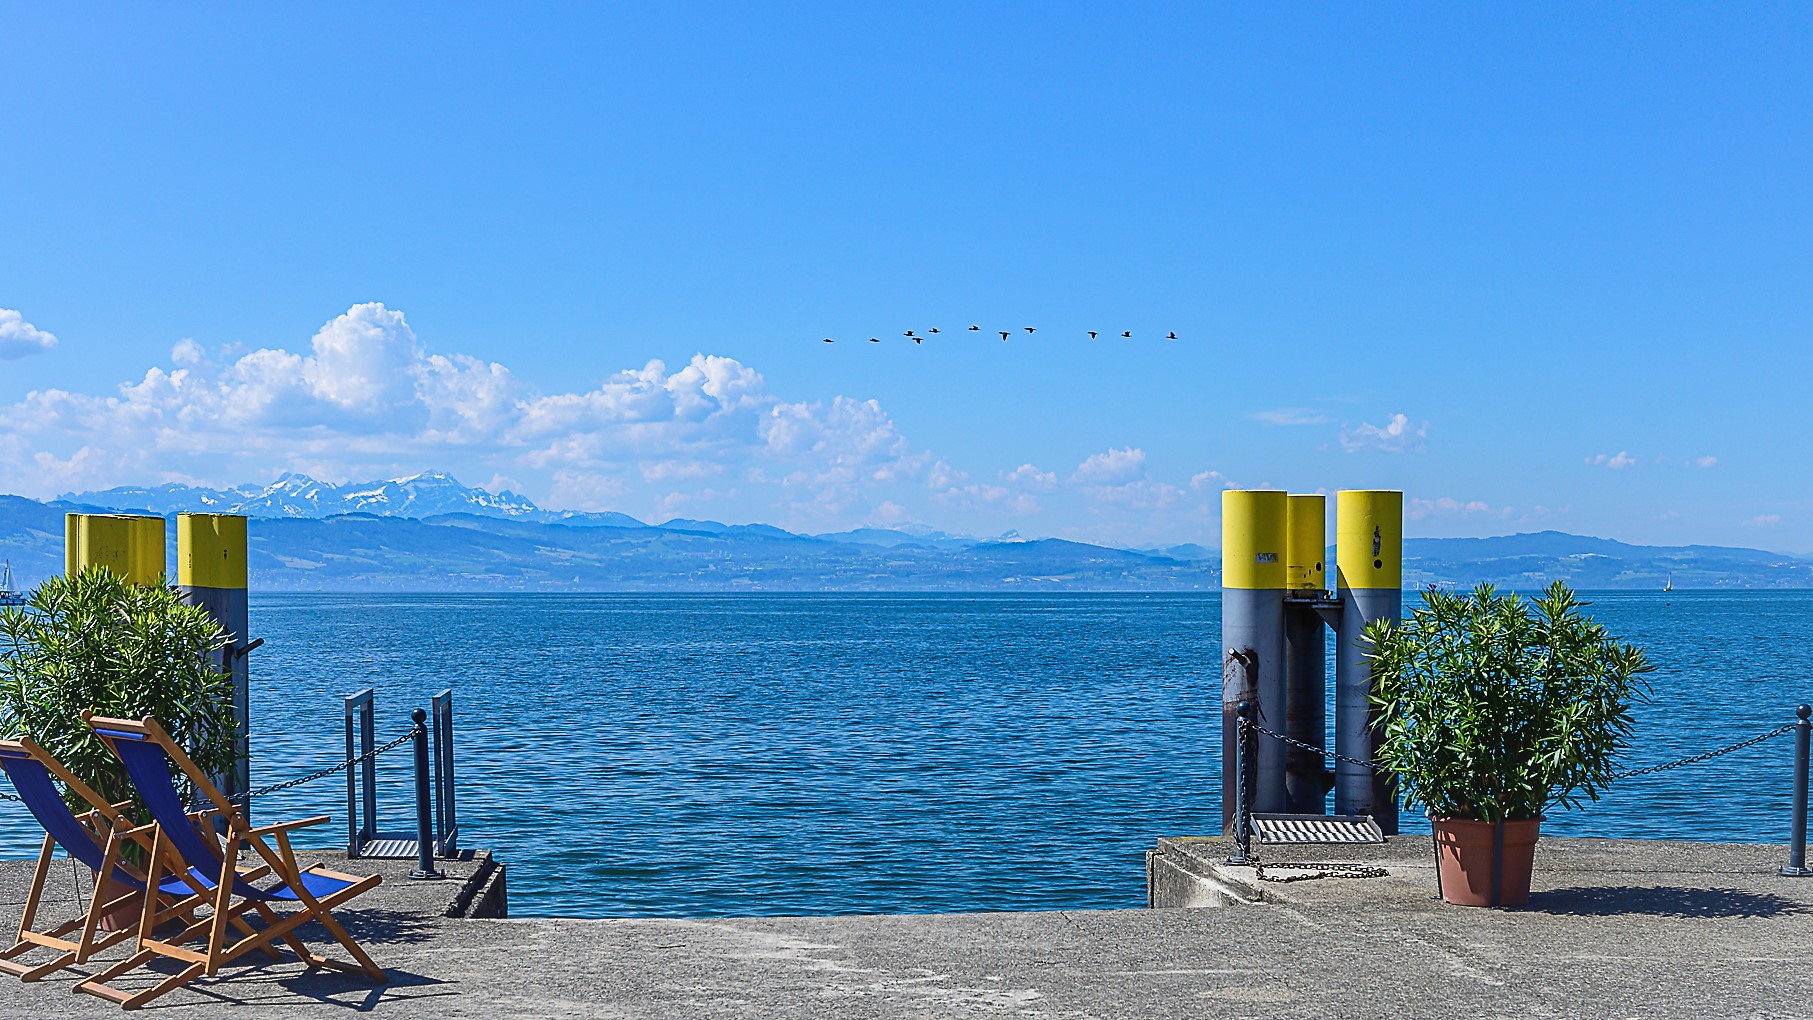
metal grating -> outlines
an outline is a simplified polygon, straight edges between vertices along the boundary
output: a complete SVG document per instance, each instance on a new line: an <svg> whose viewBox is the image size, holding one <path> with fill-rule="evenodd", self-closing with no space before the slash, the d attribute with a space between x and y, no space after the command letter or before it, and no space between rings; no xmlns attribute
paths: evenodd
<svg viewBox="0 0 1813 1020"><path fill-rule="evenodd" d="M1263 844L1356 844L1385 843L1385 838L1378 824L1369 816L1344 816L1281 814L1253 815L1253 833Z"/></svg>

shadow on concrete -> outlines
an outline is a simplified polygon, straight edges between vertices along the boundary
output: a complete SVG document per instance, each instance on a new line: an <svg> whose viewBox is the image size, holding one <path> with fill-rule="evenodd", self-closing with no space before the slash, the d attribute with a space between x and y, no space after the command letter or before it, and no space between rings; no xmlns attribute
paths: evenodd
<svg viewBox="0 0 1813 1020"><path fill-rule="evenodd" d="M1579 916L1640 915L1685 918L1756 918L1808 913L1808 908L1801 902L1770 893L1759 893L1727 888L1698 888L1671 886L1612 886L1569 888L1533 893L1527 911Z"/></svg>

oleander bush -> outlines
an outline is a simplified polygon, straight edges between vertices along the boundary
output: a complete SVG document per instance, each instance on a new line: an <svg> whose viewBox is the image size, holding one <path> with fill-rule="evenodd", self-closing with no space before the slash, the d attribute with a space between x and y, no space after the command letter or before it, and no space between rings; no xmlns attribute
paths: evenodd
<svg viewBox="0 0 1813 1020"><path fill-rule="evenodd" d="M205 609L185 604L176 590L163 584L132 586L111 570L96 567L73 577L50 577L32 591L25 606L0 609L0 736L31 736L110 802L137 800L117 760L79 718L83 710L123 718L155 717L210 775L225 775L238 760L230 675L220 669L227 636ZM80 813L89 807L72 798L69 806Z"/></svg>
<svg viewBox="0 0 1813 1020"><path fill-rule="evenodd" d="M1397 776L1407 801L1424 806L1433 816L1494 822L1539 818L1550 806L1578 807L1581 799L1596 800L1612 778L1631 731L1631 708L1650 694L1644 675L1654 670L1641 648L1621 642L1580 610L1588 605L1559 580L1539 596L1524 598L1483 585L1466 594L1430 589L1405 621L1377 621L1363 635L1371 645L1373 696L1382 741L1376 758Z"/></svg>

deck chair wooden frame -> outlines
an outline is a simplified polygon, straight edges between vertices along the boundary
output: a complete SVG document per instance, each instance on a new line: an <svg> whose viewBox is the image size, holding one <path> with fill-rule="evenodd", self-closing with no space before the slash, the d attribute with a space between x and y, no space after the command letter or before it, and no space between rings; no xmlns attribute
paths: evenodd
<svg viewBox="0 0 1813 1020"><path fill-rule="evenodd" d="M93 955L137 934L135 926L104 932L101 919L144 896L147 876L125 859L124 847L135 844L149 854L155 825L134 826L124 813L133 802L109 803L45 749L27 736L15 741L0 741L0 756L17 762L32 761L91 807L84 815L76 816L57 797L55 807L41 801L48 799L45 789L18 792L36 818L40 811L63 810L72 826L38 818L46 831L13 944L0 952L0 970L30 983L73 964L83 964ZM91 869L97 877L84 913L47 929L35 928L55 851L60 844L71 859ZM206 903L207 887L186 875L160 884L153 909L155 925L179 918L187 923L179 941L198 933L194 912ZM55 950L60 954L44 963L28 964L19 958L37 949ZM68 842L86 834L91 845L65 845L51 832L53 827ZM250 926L240 922L241 929L249 933Z"/></svg>
<svg viewBox="0 0 1813 1020"><path fill-rule="evenodd" d="M289 838L292 830L329 822L327 815L252 827L241 810L220 791L155 719L131 720L103 717L85 711L81 716L126 767L155 821L147 872L150 882L165 874L203 874L212 911L207 924L205 952L156 937L153 911L144 910L132 955L74 986L132 1010L204 975L217 976L221 967L253 951L272 949L279 939L307 965L363 974L378 984L389 979L329 911L380 883L380 875L359 876L330 871L318 863L306 869L299 867ZM152 773L148 749L157 748L214 807L216 817L226 821L224 835L217 835L211 825L197 825L183 810L166 763ZM135 992L112 987L108 982L162 956L189 965L150 987ZM296 935L295 928L314 920L357 962L349 963L311 953ZM242 849L255 853L264 863L253 872L274 876L281 883L269 889L256 888L236 864ZM228 928L247 912L255 912L265 925L235 939ZM287 915L280 915L269 905L274 901L300 904ZM311 885L332 891L319 896Z"/></svg>

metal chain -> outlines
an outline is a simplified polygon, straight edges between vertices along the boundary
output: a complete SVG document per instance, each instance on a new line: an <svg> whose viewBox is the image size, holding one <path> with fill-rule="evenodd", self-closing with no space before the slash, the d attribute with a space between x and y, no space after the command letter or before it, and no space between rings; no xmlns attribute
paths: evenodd
<svg viewBox="0 0 1813 1020"><path fill-rule="evenodd" d="M1662 764L1615 773L1611 778L1615 780L1631 778L1644 775L1653 774L1707 761L1752 746L1759 744L1793 730L1797 724L1789 723L1759 735L1725 747Z"/></svg>
<svg viewBox="0 0 1813 1020"><path fill-rule="evenodd" d="M1387 868L1367 865L1336 863L1282 862L1265 864L1255 861L1254 866L1256 879L1263 882L1285 883L1325 878L1344 878L1359 879L1388 877ZM1301 871L1305 873L1270 876L1264 872L1269 869Z"/></svg>
<svg viewBox="0 0 1813 1020"><path fill-rule="evenodd" d="M369 752L297 778L264 787L228 798L232 802L240 803L302 785L338 772L380 755L396 747L415 736L418 727L413 726L399 737Z"/></svg>
<svg viewBox="0 0 1813 1020"><path fill-rule="evenodd" d="M1791 731L1798 724L1788 723L1766 732L1727 746L1664 763L1615 773L1609 778L1619 780L1663 772L1708 761L1764 742ZM1332 752L1304 741L1281 734L1249 721L1240 723L1261 734L1292 746L1365 768L1386 771L1386 767L1378 763Z"/></svg>
<svg viewBox="0 0 1813 1020"><path fill-rule="evenodd" d="M1241 724L1247 726L1259 733L1289 745L1321 755L1327 756L1339 761L1369 769L1382 770L1383 766L1371 761L1356 758L1336 752L1329 751L1324 748L1273 731L1250 721L1246 721Z"/></svg>

